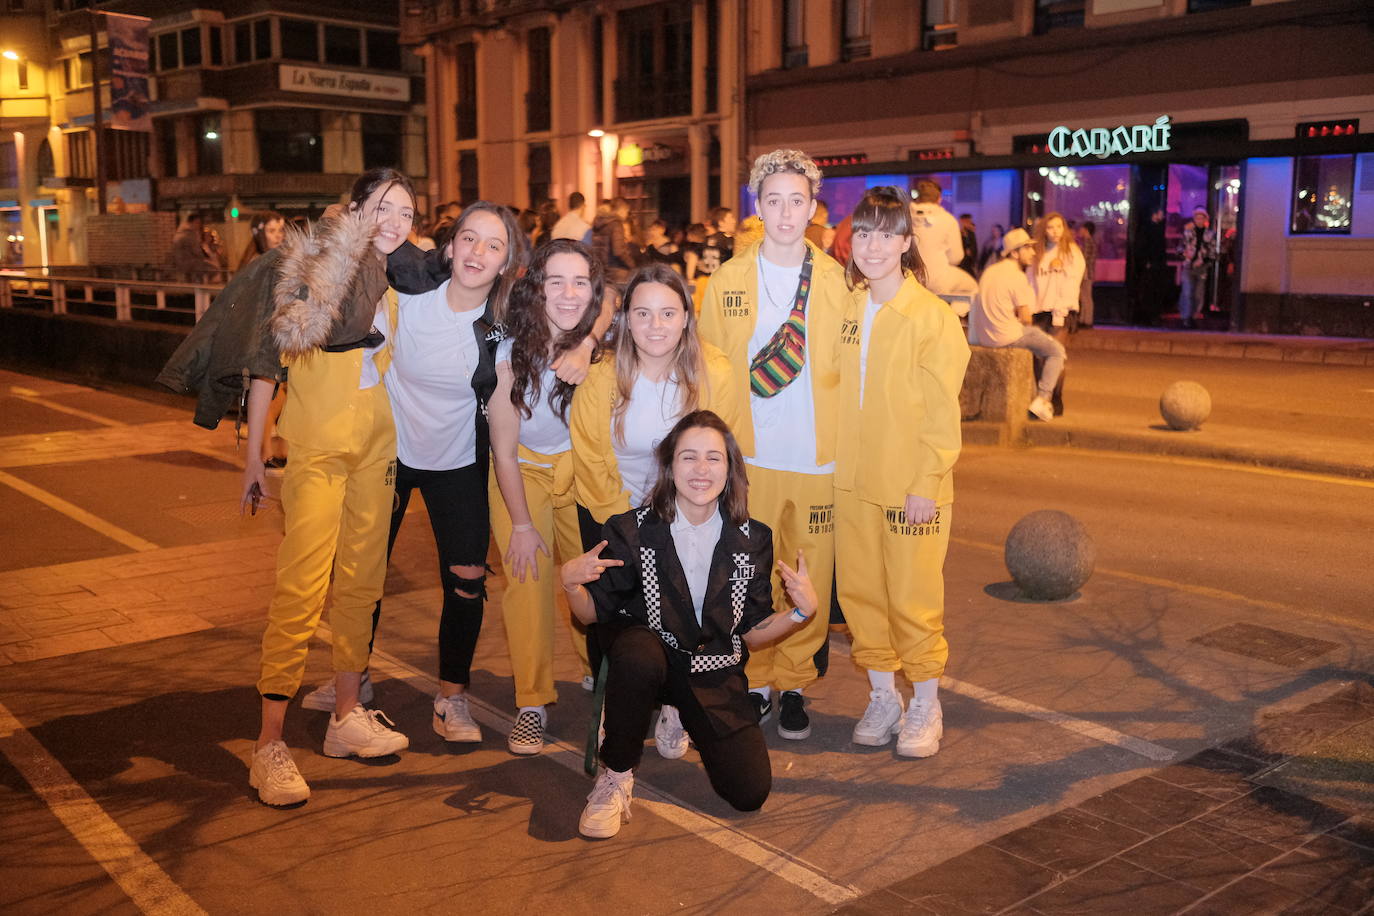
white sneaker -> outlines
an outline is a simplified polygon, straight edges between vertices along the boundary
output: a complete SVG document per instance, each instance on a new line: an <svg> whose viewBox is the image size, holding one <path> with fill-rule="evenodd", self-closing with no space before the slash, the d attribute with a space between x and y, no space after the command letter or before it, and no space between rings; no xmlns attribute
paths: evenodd
<svg viewBox="0 0 1374 916"><path fill-rule="evenodd" d="M259 799L264 803L275 807L302 803L310 797L309 787L300 774L288 749L282 740L274 740L254 752L250 768L250 786L258 790Z"/></svg>
<svg viewBox="0 0 1374 916"><path fill-rule="evenodd" d="M545 707L521 707L508 738L508 748L511 753L523 756L540 754L544 745L544 729L547 723L547 714Z"/></svg>
<svg viewBox="0 0 1374 916"><path fill-rule="evenodd" d="M447 741L474 743L482 740L479 726L471 716L467 695L460 693L447 697L435 696L432 724L435 732Z"/></svg>
<svg viewBox="0 0 1374 916"><path fill-rule="evenodd" d="M855 725L852 735L852 743L870 746L882 746L887 744L891 737L901 731L903 714L903 704L899 695L890 690L872 690L870 694L870 702L861 720Z"/></svg>
<svg viewBox="0 0 1374 916"><path fill-rule="evenodd" d="M1042 396L1038 396L1033 399L1028 408L1030 412L1042 421L1049 422L1054 419L1054 410L1051 402Z"/></svg>
<svg viewBox="0 0 1374 916"><path fill-rule="evenodd" d="M666 759L679 759L685 755L689 743L688 736L681 723L678 710L672 705L663 705L654 730L655 746L660 756Z"/></svg>
<svg viewBox="0 0 1374 916"><path fill-rule="evenodd" d="M616 835L624 822L629 822L634 780L633 770L620 773L601 767L597 780L579 821L579 831L584 836L594 838L607 838Z"/></svg>
<svg viewBox="0 0 1374 916"><path fill-rule="evenodd" d="M929 701L913 700L907 710L897 743L897 754L901 756L923 758L932 756L938 752L943 732L942 710L938 699Z"/></svg>
<svg viewBox="0 0 1374 916"><path fill-rule="evenodd" d="M381 710L369 710L358 704L341 720L331 715L323 746L323 754L332 757L345 757L354 755L366 758L379 757L397 753L409 747L408 738L394 729L394 723Z"/></svg>
<svg viewBox="0 0 1374 916"><path fill-rule="evenodd" d="M336 700L335 681L333 677L302 697L301 708L333 713L335 709ZM374 692L369 673L362 672L359 693L359 702L365 705L371 703L374 698Z"/></svg>

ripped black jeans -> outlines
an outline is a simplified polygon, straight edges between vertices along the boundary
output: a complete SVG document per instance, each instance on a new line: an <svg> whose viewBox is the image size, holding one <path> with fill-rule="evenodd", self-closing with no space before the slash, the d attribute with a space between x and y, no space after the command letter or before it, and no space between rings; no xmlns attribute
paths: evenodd
<svg viewBox="0 0 1374 916"><path fill-rule="evenodd" d="M487 463L482 460L463 468L440 471L413 469L398 460L395 490L388 545L388 560L414 490L419 489L427 509L438 552L440 576L444 596L438 632L440 680L465 685L470 682L470 669L483 617L485 590L485 565L490 535L488 507ZM373 613L373 636L374 640L383 602L379 600Z"/></svg>

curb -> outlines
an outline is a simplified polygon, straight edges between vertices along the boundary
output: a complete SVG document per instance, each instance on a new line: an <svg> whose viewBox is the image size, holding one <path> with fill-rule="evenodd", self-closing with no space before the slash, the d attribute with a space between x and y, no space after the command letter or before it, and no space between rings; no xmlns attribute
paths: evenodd
<svg viewBox="0 0 1374 916"><path fill-rule="evenodd" d="M1007 442L1002 424L977 421L967 421L962 425L965 444L1019 447L1071 447L1214 460L1246 465L1374 481L1374 464L1356 464L1301 455L1264 451L1189 438L1184 433L1136 434L1070 426L1059 422L1052 424L1028 423L1018 441Z"/></svg>
<svg viewBox="0 0 1374 916"><path fill-rule="evenodd" d="M1070 339L1070 349L1200 357L1227 358L1374 368L1374 340L1355 338L1329 338L1273 337L1266 339L1261 335L1238 335L1220 332L1093 328L1079 332Z"/></svg>

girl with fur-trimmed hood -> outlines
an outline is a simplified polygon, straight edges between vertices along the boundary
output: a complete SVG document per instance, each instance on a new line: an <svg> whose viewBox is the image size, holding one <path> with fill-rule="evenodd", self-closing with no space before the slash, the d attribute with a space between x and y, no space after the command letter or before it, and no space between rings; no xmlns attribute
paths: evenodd
<svg viewBox="0 0 1374 916"><path fill-rule="evenodd" d="M265 269L273 270L271 314L262 325L263 350L276 357L275 363L256 359L248 400L248 444L241 503L256 508L265 482L260 454L265 415L277 380L289 374L287 401L277 433L289 443L290 457L281 491L286 533L279 549L275 592L269 608L258 686L262 699L262 721L250 770L250 782L265 804L286 805L305 801L310 794L282 738L287 703L301 685L310 636L315 632L333 578L331 620L336 696L323 747L326 756L382 757L407 748L408 741L380 711L366 709L359 701L360 678L368 663L373 609L382 595L396 464L396 438L389 398L380 378L389 365L395 298L387 284L386 259L405 239L414 222L415 196L409 180L393 169L373 169L356 180L346 212L325 218L308 232L291 231Z"/></svg>

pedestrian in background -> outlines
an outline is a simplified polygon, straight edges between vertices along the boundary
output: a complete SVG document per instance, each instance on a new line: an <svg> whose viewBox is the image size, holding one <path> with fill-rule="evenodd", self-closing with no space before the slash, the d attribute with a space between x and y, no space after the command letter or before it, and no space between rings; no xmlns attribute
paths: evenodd
<svg viewBox="0 0 1374 916"><path fill-rule="evenodd" d="M1192 218L1184 227L1179 244L1180 264L1180 291L1178 305L1184 328L1191 329L1196 326L1195 322L1203 316L1208 283L1212 268L1216 261L1216 238L1210 224L1210 215L1205 208L1199 207L1194 210Z"/></svg>
<svg viewBox="0 0 1374 916"><path fill-rule="evenodd" d="M1028 270L1028 276L1036 296L1034 319L1036 325L1066 346L1071 325L1076 324L1079 305L1079 296L1085 270L1085 261L1062 214L1053 211L1038 221L1035 228L1036 259ZM1064 412L1062 394L1065 374L1061 373L1051 399L1056 417Z"/></svg>
<svg viewBox="0 0 1374 916"><path fill-rule="evenodd" d="M1093 290L1095 279L1095 268L1098 250L1098 244L1096 238L1096 224L1092 221L1084 221L1076 232L1077 241L1084 257L1084 274L1080 289L1077 327L1091 327L1093 323Z"/></svg>
<svg viewBox="0 0 1374 916"><path fill-rule="evenodd" d="M222 268L217 254L209 247L202 215L196 211L192 211L185 218L173 236L169 258L172 268L181 280L192 282L202 282L212 279Z"/></svg>
<svg viewBox="0 0 1374 916"><path fill-rule="evenodd" d="M615 284L622 285L635 265L635 256L632 249L627 223L630 214L628 201L620 197L601 202L592 225L592 252L603 265L606 279Z"/></svg>
<svg viewBox="0 0 1374 916"><path fill-rule="evenodd" d="M962 213L959 217L959 222L963 252L963 258L958 265L961 270L976 278L979 269L978 262L979 251L975 223L971 213Z"/></svg>
<svg viewBox="0 0 1374 916"><path fill-rule="evenodd" d="M845 275L852 291L845 304L840 343L840 396L835 469L835 502L838 592L853 639L853 660L868 672L870 703L852 732L853 743L881 747L896 733L898 755L925 758L937 753L944 729L937 689L949 654L943 631L943 566L950 535L954 466L961 448L959 394L970 353L960 323L947 304L920 284L923 272L906 195L895 187L870 188L853 213L854 253ZM905 705L894 681L897 670L903 671L915 691L910 703Z"/></svg>
<svg viewBox="0 0 1374 916"><path fill-rule="evenodd" d="M556 223L550 233L552 238L578 241L590 245L591 224L586 221L583 214L586 204L586 198L580 191L574 191L568 197L568 210Z"/></svg>
<svg viewBox="0 0 1374 916"><path fill-rule="evenodd" d="M983 246L978 257L978 274L981 278L981 274L991 264L1000 260L1003 254L1002 241L1006 228L1001 224L993 224L988 240Z"/></svg>
<svg viewBox="0 0 1374 916"><path fill-rule="evenodd" d="M255 213L250 221L250 238L239 260L238 269L242 269L262 254L276 247L283 241L285 234L285 218L279 213L270 210Z"/></svg>

